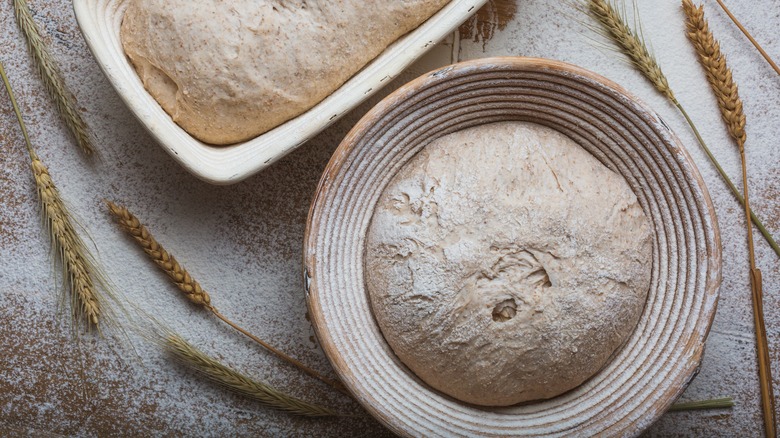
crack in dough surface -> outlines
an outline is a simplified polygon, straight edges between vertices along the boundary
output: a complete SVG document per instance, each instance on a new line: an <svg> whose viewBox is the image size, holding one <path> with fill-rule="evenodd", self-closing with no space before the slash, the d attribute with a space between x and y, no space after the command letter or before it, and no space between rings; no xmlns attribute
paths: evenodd
<svg viewBox="0 0 780 438"><path fill-rule="evenodd" d="M393 178L380 196L368 232L365 257L367 287L374 314L391 349L418 376L435 389L466 402L491 407L553 397L577 386L601 369L632 332L643 310L650 283L652 252L650 223L627 183L569 138L553 130L529 123L505 122L470 128L435 140L410 161Z"/></svg>

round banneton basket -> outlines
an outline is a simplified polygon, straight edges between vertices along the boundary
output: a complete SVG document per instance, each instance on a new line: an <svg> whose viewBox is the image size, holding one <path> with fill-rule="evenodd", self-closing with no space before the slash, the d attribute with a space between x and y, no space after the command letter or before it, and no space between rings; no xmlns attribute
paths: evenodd
<svg viewBox="0 0 780 438"><path fill-rule="evenodd" d="M553 436L636 436L661 416L694 377L700 365L706 337L715 312L721 270L720 241L713 207L703 182L689 155L663 121L652 111L614 83L575 66L549 60L522 58L490 58L449 66L419 78L394 92L369 112L344 139L325 170L311 206L305 239L305 280L311 318L321 345L343 382L368 411L398 435L410 436L491 436L514 435ZM645 308L634 333L602 370L578 387L556 398L506 408L484 408L462 403L433 390L407 369L391 351L372 315L364 281L364 239L379 195L397 171L432 140L452 132L482 124L512 120L539 123L569 136L609 168L623 176L637 196L654 229L652 280Z"/></svg>

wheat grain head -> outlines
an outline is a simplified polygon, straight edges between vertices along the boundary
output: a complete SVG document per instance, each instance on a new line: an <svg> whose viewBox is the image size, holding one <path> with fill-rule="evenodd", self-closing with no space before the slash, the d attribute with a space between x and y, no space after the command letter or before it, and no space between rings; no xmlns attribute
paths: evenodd
<svg viewBox="0 0 780 438"><path fill-rule="evenodd" d="M38 156L33 147L20 110L2 63L0 61L0 77L7 91L23 135L40 203L42 220L48 232L53 249L62 265L65 290L69 291L74 331L78 322L84 322L88 329L94 327L100 329L100 319L111 321L111 313L104 312L102 304L104 300L96 287L96 282L105 288L106 283L105 278L74 226L75 221L70 214L47 168Z"/></svg>
<svg viewBox="0 0 780 438"><path fill-rule="evenodd" d="M692 43L698 55L701 64L704 68L707 79L716 97L723 118L727 125L728 131L737 143L741 151L744 150L746 139L745 125L746 119L737 86L733 79L731 71L728 67L726 60L721 51L719 43L714 37L704 16L703 6L694 6L691 0L683 0L682 4L686 17L687 36Z"/></svg>
<svg viewBox="0 0 780 438"><path fill-rule="evenodd" d="M162 247L135 215L126 208L106 200L107 207L110 213L127 233L134 238L146 253L173 281L191 302L212 312L215 316L241 333L276 355L283 360L340 391L345 392L344 387L338 382L324 376L315 370L266 342L242 328L220 313L211 303L210 297L182 266L177 262L175 258Z"/></svg>
<svg viewBox="0 0 780 438"><path fill-rule="evenodd" d="M148 256L164 271L191 302L200 306L211 308L211 302L209 294L203 290L199 283L179 264L177 260L160 245L149 232L147 228L125 207L106 200L106 204L110 213L121 227L134 238Z"/></svg>
<svg viewBox="0 0 780 438"><path fill-rule="evenodd" d="M78 111L75 98L68 88L54 59L48 50L34 21L26 0L12 0L17 23L23 34L39 72L47 92L54 101L63 121L71 132L79 148L88 156L94 155L95 151L89 132L88 127Z"/></svg>
<svg viewBox="0 0 780 438"><path fill-rule="evenodd" d="M42 219L50 237L53 247L61 262L67 287L70 291L72 315L74 321L84 321L88 327L99 327L101 312L101 299L93 278L94 273L97 269L83 241L78 234L73 224L73 220L64 204L62 198L49 173L47 168L32 149L30 148L31 166L41 206Z"/></svg>
<svg viewBox="0 0 780 438"><path fill-rule="evenodd" d="M257 381L226 366L202 352L175 334L168 334L165 338L164 345L166 349L174 358L213 381L233 391L257 401L266 406L297 415L312 417L334 416L339 414L329 409L315 404L306 402L288 395L264 383Z"/></svg>
<svg viewBox="0 0 780 438"><path fill-rule="evenodd" d="M620 49L655 88L676 105L677 101L666 77L642 38L636 34L626 22L625 14L619 10L609 0L586 0L583 10L588 12L601 26L603 31Z"/></svg>

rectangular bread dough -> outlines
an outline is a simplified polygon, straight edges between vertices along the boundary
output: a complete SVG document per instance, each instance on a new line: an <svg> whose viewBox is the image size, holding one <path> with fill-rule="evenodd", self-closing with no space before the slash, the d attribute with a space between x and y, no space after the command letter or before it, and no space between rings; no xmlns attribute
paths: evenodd
<svg viewBox="0 0 780 438"><path fill-rule="evenodd" d="M201 141L218 145L226 145L251 139L301 114L325 98L401 36L417 27L446 4L450 0L405 0L401 1L351 0L235 0L231 1L211 0L131 0L121 24L121 39L124 49L148 91L182 128Z"/></svg>

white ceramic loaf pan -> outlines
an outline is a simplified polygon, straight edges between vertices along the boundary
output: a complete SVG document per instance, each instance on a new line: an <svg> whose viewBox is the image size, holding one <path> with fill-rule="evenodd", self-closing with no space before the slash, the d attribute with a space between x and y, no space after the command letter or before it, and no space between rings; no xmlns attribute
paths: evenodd
<svg viewBox="0 0 780 438"><path fill-rule="evenodd" d="M120 25L129 0L73 0L76 18L89 47L107 78L130 109L157 141L185 168L201 179L216 184L229 184L237 182L261 170L313 137L388 83L408 66L456 28L484 4L487 0L454 0L416 29L398 40L327 98L303 114L251 140L229 146L212 146L197 140L177 125L145 89L125 55L120 42Z"/></svg>

